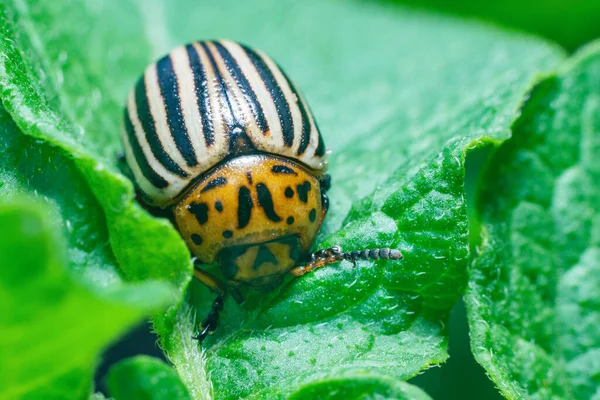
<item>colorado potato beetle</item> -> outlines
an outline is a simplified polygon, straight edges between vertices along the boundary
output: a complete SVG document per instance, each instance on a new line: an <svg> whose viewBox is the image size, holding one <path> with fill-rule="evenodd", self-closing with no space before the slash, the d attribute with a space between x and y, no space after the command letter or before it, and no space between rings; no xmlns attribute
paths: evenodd
<svg viewBox="0 0 600 400"><path fill-rule="evenodd" d="M311 246L327 212L330 177L325 173L327 153L324 142L313 116L303 97L280 67L262 52L232 41L197 41L178 48L148 67L129 95L124 114L123 141L126 161L138 191L149 206L169 210L175 225L195 258L195 277L217 294L207 318L200 324L197 340L201 341L216 328L224 297L228 289L237 302L243 301L239 287L245 285L251 288L268 290L280 284L287 273L299 276L318 268L344 259L355 262L360 259L402 259L401 252L387 248L345 252L337 247L310 253ZM224 278L218 278L200 267L217 262Z"/></svg>

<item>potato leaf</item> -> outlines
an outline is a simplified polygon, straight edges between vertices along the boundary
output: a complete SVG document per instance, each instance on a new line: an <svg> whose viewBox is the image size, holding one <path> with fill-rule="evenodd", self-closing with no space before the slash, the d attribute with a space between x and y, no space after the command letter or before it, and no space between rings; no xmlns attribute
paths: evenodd
<svg viewBox="0 0 600 400"><path fill-rule="evenodd" d="M22 197L0 205L0 325L0 380L2 399L87 399L91 388L95 361L102 348L147 314L156 311L172 300L172 292L168 286L153 281L137 284L113 285L108 291L91 288L69 274L66 268L64 245L57 237L54 221L39 203Z"/></svg>
<svg viewBox="0 0 600 400"><path fill-rule="evenodd" d="M142 400L190 400L190 397L185 387L174 370L169 366L163 362L155 358L147 356L137 356L119 362L112 367L107 376L107 386L112 397L116 400L127 400L131 399Z"/></svg>
<svg viewBox="0 0 600 400"><path fill-rule="evenodd" d="M556 75L540 83L514 127L514 137L502 146L492 160L483 176L479 204L484 230L481 253L472 269L467 299L473 353L505 396L510 399L537 398L593 399L600 395L600 162L600 44L596 43L584 49L561 67Z"/></svg>

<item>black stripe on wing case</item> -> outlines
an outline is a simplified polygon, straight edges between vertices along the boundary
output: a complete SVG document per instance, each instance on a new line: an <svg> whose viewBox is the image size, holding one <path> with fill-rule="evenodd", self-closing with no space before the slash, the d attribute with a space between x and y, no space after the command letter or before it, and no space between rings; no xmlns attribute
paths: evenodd
<svg viewBox="0 0 600 400"><path fill-rule="evenodd" d="M284 142L285 146L290 147L292 146L294 137L294 129L292 117L288 101L287 100L276 80L272 72L262 58L253 50L247 46L241 45L244 50L254 65L262 79L274 102L280 119Z"/></svg>
<svg viewBox="0 0 600 400"><path fill-rule="evenodd" d="M228 116L223 109L222 116L227 127L227 133L230 144L230 149L233 149L238 135L244 131L243 124L238 121L234 112L227 86L219 68L211 51L205 42L199 42L210 61L214 73L219 87L220 96L226 101L229 113Z"/></svg>
<svg viewBox="0 0 600 400"><path fill-rule="evenodd" d="M321 157L325 155L326 151L326 147L317 122L309 106L307 106L311 117L312 117L316 132L315 132L318 136L318 145L315 151L315 155Z"/></svg>
<svg viewBox="0 0 600 400"><path fill-rule="evenodd" d="M318 145L315 151L315 155L321 157L325 155L326 151L326 149L325 144L316 120L314 120L314 115L313 118L313 122L315 126L316 130L316 134L318 135ZM309 107L309 111L310 113L310 109ZM313 115L312 113L311 111L311 115Z"/></svg>
<svg viewBox="0 0 600 400"><path fill-rule="evenodd" d="M194 78L194 83L197 99L197 103L200 113L203 133L205 141L207 147L210 147L214 142L214 130L211 117L210 99L208 89L208 84L205 70L198 53L192 44L188 44L186 48L189 60L189 64Z"/></svg>
<svg viewBox="0 0 600 400"><path fill-rule="evenodd" d="M125 108L124 117L124 124L127 137L135 159L144 177L154 186L160 189L166 188L168 186L168 182L154 171L149 164L137 139L134 130L128 111Z"/></svg>
<svg viewBox="0 0 600 400"><path fill-rule="evenodd" d="M302 155L305 151L309 144L310 140L311 132L311 128L308 113L300 97L299 93L292 82L284 71L280 67L280 70L285 78L292 92L296 97L296 103L300 111L302 118L302 134L300 144L297 151L297 155Z"/></svg>
<svg viewBox="0 0 600 400"><path fill-rule="evenodd" d="M191 167L197 165L196 156L187 131L181 106L181 100L179 94L179 86L177 77L174 71L171 58L167 56L157 62L157 73L160 90L164 103L166 112L168 125L175 143L178 149L186 161L187 165Z"/></svg>
<svg viewBox="0 0 600 400"><path fill-rule="evenodd" d="M140 121L147 141L152 152L158 161L160 163L169 171L182 177L188 177L187 173L180 168L169 156L164 150L163 146L157 134L152 114L151 114L148 102L146 87L144 76L136 83L135 94L135 99L138 116Z"/></svg>
<svg viewBox="0 0 600 400"><path fill-rule="evenodd" d="M325 155L326 148L325 147L324 141L320 133L317 129L318 135L318 146L315 151L315 155L321 157Z"/></svg>
<svg viewBox="0 0 600 400"><path fill-rule="evenodd" d="M248 81L239 65L226 48L221 44L217 42L213 42L225 64L231 77L234 79L245 98L247 103L250 107L260 130L265 133L268 129L267 122L264 113L255 93L252 89Z"/></svg>

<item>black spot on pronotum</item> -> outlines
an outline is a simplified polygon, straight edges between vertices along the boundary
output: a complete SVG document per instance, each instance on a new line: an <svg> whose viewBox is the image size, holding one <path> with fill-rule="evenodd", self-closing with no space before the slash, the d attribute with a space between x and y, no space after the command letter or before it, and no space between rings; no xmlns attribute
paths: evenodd
<svg viewBox="0 0 600 400"><path fill-rule="evenodd" d="M258 251L253 265L253 269L257 269L264 263L271 263L277 266L278 261L275 255L265 246L261 244Z"/></svg>
<svg viewBox="0 0 600 400"><path fill-rule="evenodd" d="M294 192L292 188L291 187L287 187L284 192L285 197L288 198L292 198L294 196Z"/></svg>
<svg viewBox="0 0 600 400"><path fill-rule="evenodd" d="M197 245L199 246L200 245L203 243L203 240L201 236L197 234L192 234L191 237L192 242Z"/></svg>
<svg viewBox="0 0 600 400"><path fill-rule="evenodd" d="M199 223L202 224L206 223L208 220L208 207L206 203L202 203L198 204L198 203L193 202L187 206L187 210L191 213L194 214Z"/></svg>
<svg viewBox="0 0 600 400"><path fill-rule="evenodd" d="M274 165L271 170L274 173L297 175L297 173L292 169L284 165Z"/></svg>
<svg viewBox="0 0 600 400"><path fill-rule="evenodd" d="M301 201L305 203L307 203L308 199L308 193L311 189L311 185L309 181L305 181L301 184L297 186L297 190L298 196Z"/></svg>
<svg viewBox="0 0 600 400"><path fill-rule="evenodd" d="M250 220L251 216L251 211L253 206L253 202L251 196L250 190L247 187L243 186L239 188L238 195L238 228L241 229L247 226Z"/></svg>
<svg viewBox="0 0 600 400"><path fill-rule="evenodd" d="M214 207L215 205L215 208L220 214L223 210L223 205L221 201L216 201Z"/></svg>
<svg viewBox="0 0 600 400"><path fill-rule="evenodd" d="M253 180L252 176L251 171L247 171L246 173L247 179L249 184L251 185L253 184Z"/></svg>
<svg viewBox="0 0 600 400"><path fill-rule="evenodd" d="M270 192L267 186L262 183L258 183L256 187L258 198L258 206L262 207L268 219L274 222L280 222L281 218L274 210L273 200Z"/></svg>
<svg viewBox="0 0 600 400"><path fill-rule="evenodd" d="M224 177L218 177L209 182L201 191L201 193L204 193L214 188L219 186L224 185L227 183L227 179Z"/></svg>
<svg viewBox="0 0 600 400"><path fill-rule="evenodd" d="M287 224L289 225L293 224L295 219L294 218L293 216L289 216L286 220Z"/></svg>
<svg viewBox="0 0 600 400"><path fill-rule="evenodd" d="M311 210L309 214L309 218L311 222L314 222L316 218L316 209L315 208L311 209Z"/></svg>
<svg viewBox="0 0 600 400"><path fill-rule="evenodd" d="M231 238L233 236L233 232L230 230L224 230L222 233L223 237L227 239Z"/></svg>

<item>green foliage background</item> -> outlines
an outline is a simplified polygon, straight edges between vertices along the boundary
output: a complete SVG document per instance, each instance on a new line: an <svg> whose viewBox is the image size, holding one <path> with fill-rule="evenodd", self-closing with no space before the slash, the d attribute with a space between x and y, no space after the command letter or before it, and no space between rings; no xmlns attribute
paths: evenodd
<svg viewBox="0 0 600 400"><path fill-rule="evenodd" d="M600 177L596 156L600 150L600 47L593 43L569 59L560 47L545 40L475 22L387 3L324 1L199 2L195 1L11 1L0 2L0 189L0 383L7 398L87 398L92 394L91 379L101 349L141 318L150 316L172 366L141 356L117 364L106 378L111 395L117 399L140 398L430 398L424 391L405 381L448 358L449 313L465 292L473 354L507 398L600 398L598 248L600 241ZM403 262L360 262L356 269L347 262L289 282L270 295L250 294L242 308L227 300L222 325L201 349L193 340L196 313L203 315L213 298L207 289L190 279L192 269L187 248L167 220L152 217L136 204L132 185L116 168L122 102L143 67L176 45L196 39L226 37L261 48L276 59L303 90L331 149L331 211L317 240L319 246L400 248L406 256ZM584 15L594 8L584 1L566 16L568 34L556 29L553 36L571 50L577 41L595 34ZM486 147L477 181L464 181L467 153ZM544 4L547 13L526 27L537 33L556 23L560 3ZM453 11L505 20L502 12L470 12L467 1ZM482 236L480 250L471 255L470 244L477 244L480 219Z"/></svg>
<svg viewBox="0 0 600 400"><path fill-rule="evenodd" d="M575 1L565 0L501 0L490 2L471 0L448 1L442 0L390 0L397 3L417 7L424 10L439 11L462 17L479 20L513 29L530 32L558 43L570 52L574 52L584 44L600 37L600 25L598 21L600 14L600 2L593 0L579 0Z"/></svg>

